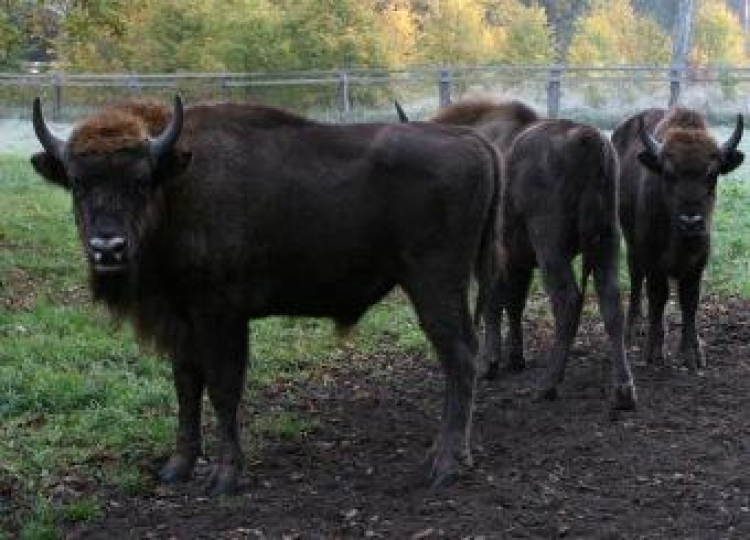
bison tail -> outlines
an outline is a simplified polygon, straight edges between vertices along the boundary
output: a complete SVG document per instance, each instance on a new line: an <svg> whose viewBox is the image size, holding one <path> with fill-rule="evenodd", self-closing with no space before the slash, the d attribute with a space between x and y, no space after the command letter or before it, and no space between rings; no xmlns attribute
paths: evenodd
<svg viewBox="0 0 750 540"><path fill-rule="evenodd" d="M499 239L500 226L498 218L503 180L502 160L498 150L490 142L484 141L491 155L493 172L492 193L489 206L481 234L479 248L475 265L475 275L478 285L474 314L474 326L479 326L490 298L490 293L498 274L502 270L504 257L500 246Z"/></svg>

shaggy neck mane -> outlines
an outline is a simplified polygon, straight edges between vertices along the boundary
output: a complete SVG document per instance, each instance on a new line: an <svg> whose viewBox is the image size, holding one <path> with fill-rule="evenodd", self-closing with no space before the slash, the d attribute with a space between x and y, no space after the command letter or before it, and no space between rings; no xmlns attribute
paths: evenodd
<svg viewBox="0 0 750 540"><path fill-rule="evenodd" d="M509 121L523 123L528 123L538 120L538 116L529 106L517 101L512 101L501 103L496 103L489 100L474 100L461 102L442 108L433 119L434 122L446 124L473 126L486 122L499 121Z"/></svg>

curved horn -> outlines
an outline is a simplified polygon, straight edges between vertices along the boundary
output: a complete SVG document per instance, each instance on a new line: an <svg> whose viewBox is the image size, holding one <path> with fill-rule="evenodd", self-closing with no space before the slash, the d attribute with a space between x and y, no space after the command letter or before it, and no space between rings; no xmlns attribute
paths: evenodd
<svg viewBox="0 0 750 540"><path fill-rule="evenodd" d="M656 156L658 156L660 152L663 144L658 141L646 130L645 123L643 116L639 116L639 135L643 144L648 151L650 153Z"/></svg>
<svg viewBox="0 0 750 540"><path fill-rule="evenodd" d="M166 152L170 150L181 134L183 122L183 107L182 100L179 94L175 95L173 116L169 123L162 132L162 133L155 138L150 140L150 151L153 161L157 162Z"/></svg>
<svg viewBox="0 0 750 540"><path fill-rule="evenodd" d="M399 120L402 123L408 123L409 119L405 112L398 101L394 99L394 104L396 109Z"/></svg>
<svg viewBox="0 0 750 540"><path fill-rule="evenodd" d="M743 128L744 122L742 114L738 114L735 128L732 134L728 140L721 146L721 151L723 156L727 156L736 149L742 137L743 133Z"/></svg>
<svg viewBox="0 0 750 540"><path fill-rule="evenodd" d="M63 157L66 141L55 136L48 127L43 117L40 97L36 97L33 102L33 114L32 119L34 130L39 141L46 152L51 156L61 161Z"/></svg>

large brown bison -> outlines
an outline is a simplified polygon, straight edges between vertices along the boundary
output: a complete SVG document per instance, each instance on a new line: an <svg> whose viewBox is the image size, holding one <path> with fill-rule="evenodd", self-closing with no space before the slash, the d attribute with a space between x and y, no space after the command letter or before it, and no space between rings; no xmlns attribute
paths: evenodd
<svg viewBox="0 0 750 540"><path fill-rule="evenodd" d="M620 219L627 246L627 256L631 285L630 302L627 321L627 336L632 337L634 325L640 316L642 285L646 279L649 327L642 357L649 362L663 362L664 325L663 314L668 295L670 278L677 282L682 318L681 354L686 365L693 370L706 364L696 328L696 312L699 301L702 273L709 257L711 221L715 203L717 178L734 170L745 158L737 148L743 132L743 119L739 116L734 132L720 147L706 129L705 119L697 112L679 106L669 110L653 109L637 114L617 127L611 137L621 159Z"/></svg>
<svg viewBox="0 0 750 540"><path fill-rule="evenodd" d="M538 266L551 303L555 322L555 341L551 351L550 366L540 385L540 397L554 398L564 373L570 347L576 334L584 295L576 282L572 262L577 255L582 254L585 281L589 272L593 272L601 312L610 341L615 408L630 409L636 405L635 387L624 350L622 310L618 280L619 233L617 210L618 163L612 144L596 129L573 121L540 119L532 109L520 102L499 103L479 101L457 103L441 110L433 120L438 123L471 126L490 139L502 152L506 164L504 185L501 191L499 237L503 267L487 304L483 352L488 364L487 375L491 378L497 375L501 351L501 327L503 309L509 314L508 348L510 366L519 369L525 366L523 351L522 316L528 294L533 269Z"/></svg>
<svg viewBox="0 0 750 540"><path fill-rule="evenodd" d="M349 326L398 284L410 298L423 329L439 356L447 379L442 424L431 453L431 482L438 486L454 478L462 459L470 459L468 442L473 402L477 343L467 300L472 271L489 271L494 247L494 215L499 188L500 164L494 148L471 131L432 125L324 125L270 107L226 104L195 106L184 110L178 97L173 111L160 105L132 103L109 107L78 124L67 141L56 138L45 125L39 100L34 101L33 124L44 151L31 159L38 174L71 191L78 232L88 259L93 296L118 316L131 320L139 336L171 356L179 408L176 451L160 472L166 483L189 478L201 449L201 401L205 388L218 415L219 456L208 486L215 494L235 491L242 461L236 413L245 381L249 320L273 315L326 317Z"/></svg>

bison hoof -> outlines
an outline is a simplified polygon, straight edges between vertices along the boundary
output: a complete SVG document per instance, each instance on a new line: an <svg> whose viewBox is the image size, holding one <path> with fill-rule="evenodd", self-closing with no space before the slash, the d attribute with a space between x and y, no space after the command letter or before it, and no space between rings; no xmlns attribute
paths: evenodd
<svg viewBox="0 0 750 540"><path fill-rule="evenodd" d="M664 352L662 348L655 348L650 351L647 349L644 350L642 357L643 363L650 364L656 366L665 366L665 357Z"/></svg>
<svg viewBox="0 0 750 540"><path fill-rule="evenodd" d="M508 369L511 371L518 372L523 371L527 367L527 363L523 355L524 354L510 354L508 361Z"/></svg>
<svg viewBox="0 0 750 540"><path fill-rule="evenodd" d="M452 485L459 479L462 465L468 468L472 467L473 463L471 454L468 448L461 451L459 451L444 444L436 443L432 451L428 452L427 460L429 471L427 475L427 480L430 489L434 490L447 488Z"/></svg>
<svg viewBox="0 0 750 540"><path fill-rule="evenodd" d="M682 357L685 365L689 371L694 372L700 369L704 369L706 366L706 362L705 355L701 346L693 348L684 348L682 351Z"/></svg>
<svg viewBox="0 0 750 540"><path fill-rule="evenodd" d="M631 382L615 387L612 405L612 409L617 410L635 410L637 402L635 386Z"/></svg>
<svg viewBox="0 0 750 540"><path fill-rule="evenodd" d="M484 375L484 378L489 381L493 381L498 379L499 373L499 364L497 361L493 361L487 364L487 368Z"/></svg>
<svg viewBox="0 0 750 540"><path fill-rule="evenodd" d="M217 465L210 475L206 485L206 491L212 495L228 495L237 494L239 487L238 477L239 475L239 470L237 466L229 465Z"/></svg>
<svg viewBox="0 0 750 540"><path fill-rule="evenodd" d="M169 459L159 472L159 476L162 482L166 484L171 484L188 481L191 477L195 461L195 457L190 457L179 454L176 454Z"/></svg>
<svg viewBox="0 0 750 540"><path fill-rule="evenodd" d="M558 397L558 391L557 386L544 386L539 389L536 396L536 401L555 401Z"/></svg>

